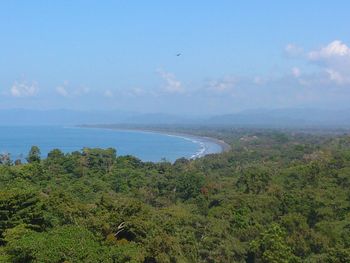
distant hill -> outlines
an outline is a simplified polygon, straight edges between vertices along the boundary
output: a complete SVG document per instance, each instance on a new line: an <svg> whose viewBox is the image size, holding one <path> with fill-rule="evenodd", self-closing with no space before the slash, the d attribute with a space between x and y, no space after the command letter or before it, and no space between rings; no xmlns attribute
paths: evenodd
<svg viewBox="0 0 350 263"><path fill-rule="evenodd" d="M271 110L261 109L255 109L253 110L248 110L233 114L220 115L209 118L207 123L218 125L229 125L252 126L261 126L284 127L292 127L325 126L350 127L350 109L346 110L334 110L312 109L275 109Z"/></svg>
<svg viewBox="0 0 350 263"><path fill-rule="evenodd" d="M151 113L149 114L137 114L127 117L123 119L123 123L130 124L191 124L194 122L198 123L207 119L203 118L201 118L201 119L193 117L185 117L177 115L158 113Z"/></svg>
<svg viewBox="0 0 350 263"><path fill-rule="evenodd" d="M64 110L35 110L14 109L10 110L0 110L0 125L68 125L91 124L118 124L169 125L194 125L247 126L272 127L350 127L350 109L342 110L302 109L255 109L242 111L237 113L213 116L183 116L174 114L156 113L141 114L133 112L121 111L86 111Z"/></svg>

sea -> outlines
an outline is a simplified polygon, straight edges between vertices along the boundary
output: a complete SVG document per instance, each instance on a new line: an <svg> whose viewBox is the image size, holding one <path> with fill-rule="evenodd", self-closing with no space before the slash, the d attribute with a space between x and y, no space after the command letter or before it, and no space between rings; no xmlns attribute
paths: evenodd
<svg viewBox="0 0 350 263"><path fill-rule="evenodd" d="M96 148L107 148L111 147L117 149L117 155L132 155L144 161L148 161L157 162L165 160L172 162L179 158L184 157L190 159L194 159L208 154L221 152L222 149L220 145L210 140L204 138L181 135L173 135L155 132L128 130L117 130L94 128L66 127L61 126L0 126L0 154L9 153L12 160L20 159L24 161L32 145L40 147L42 158L46 158L48 153L54 149L59 149L64 152L68 153L81 150L85 147Z"/></svg>

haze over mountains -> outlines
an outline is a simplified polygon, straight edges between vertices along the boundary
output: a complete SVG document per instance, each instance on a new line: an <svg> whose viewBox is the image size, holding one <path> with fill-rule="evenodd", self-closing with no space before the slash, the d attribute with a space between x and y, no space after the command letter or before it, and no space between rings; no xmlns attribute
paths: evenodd
<svg viewBox="0 0 350 263"><path fill-rule="evenodd" d="M134 112L120 111L116 110L112 111L89 111L63 110L39 110L17 109L0 110L0 123L8 125L68 125L91 124L135 124L152 125L170 124L189 125L193 124L200 125L249 126L284 127L324 127L345 128L350 127L350 109L338 110L316 109L258 109L246 110L236 113L212 116L183 116L174 114L156 113L151 113L143 114Z"/></svg>

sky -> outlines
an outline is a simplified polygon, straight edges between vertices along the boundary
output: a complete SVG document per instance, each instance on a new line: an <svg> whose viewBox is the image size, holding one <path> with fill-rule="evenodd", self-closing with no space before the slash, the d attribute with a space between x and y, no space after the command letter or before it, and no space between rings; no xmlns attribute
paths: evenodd
<svg viewBox="0 0 350 263"><path fill-rule="evenodd" d="M302 0L277 1L273 0L211 1L154 1L116 0L94 1L84 0L38 1L0 0L0 109L24 108L31 109L117 110L148 113L156 112L195 115L232 113L247 109L308 108L342 109L349 108L350 94L350 1Z"/></svg>

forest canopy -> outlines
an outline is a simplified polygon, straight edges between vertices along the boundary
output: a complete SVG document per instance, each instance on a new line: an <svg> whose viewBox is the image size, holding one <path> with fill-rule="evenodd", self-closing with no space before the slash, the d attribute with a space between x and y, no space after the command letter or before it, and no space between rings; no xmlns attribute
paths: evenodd
<svg viewBox="0 0 350 263"><path fill-rule="evenodd" d="M46 158L41 158L40 149L34 145L29 151L26 162L14 160L2 154L0 160L0 262L146 262L312 262L350 262L350 137L345 134L336 134L256 129L201 129L200 135L212 136L225 141L233 147L230 151L193 160L181 158L172 163L165 160L158 163L144 162L133 156L117 156L117 149L95 149L87 148L71 153L64 153L58 149L53 149ZM200 134L195 130L184 130L189 133Z"/></svg>

